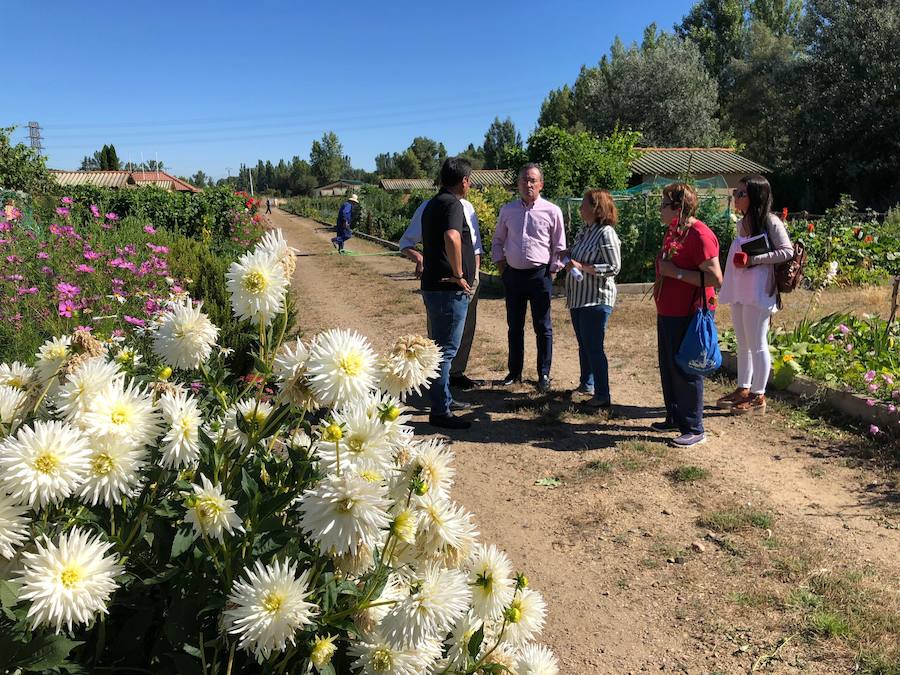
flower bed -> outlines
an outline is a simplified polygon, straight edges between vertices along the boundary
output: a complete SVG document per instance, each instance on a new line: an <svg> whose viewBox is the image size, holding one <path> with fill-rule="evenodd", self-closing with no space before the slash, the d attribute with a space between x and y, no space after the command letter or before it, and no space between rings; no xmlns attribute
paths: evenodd
<svg viewBox="0 0 900 675"><path fill-rule="evenodd" d="M255 370L243 377L230 370L224 356L232 347L199 305L181 292L136 335L100 340L83 329L45 342L33 366L17 363L0 365L0 559L0 669L73 672L324 673L558 673L555 656L534 641L544 624L545 602L497 547L479 542L472 516L452 500L453 455L440 440L416 441L401 397L422 387L436 373L440 351L429 339L404 335L380 358L359 334L334 329L306 341L286 336L290 312L289 284L296 253L275 232L231 265L225 278L233 312L255 338L251 348ZM123 346L143 354L125 367L110 356Z"/></svg>

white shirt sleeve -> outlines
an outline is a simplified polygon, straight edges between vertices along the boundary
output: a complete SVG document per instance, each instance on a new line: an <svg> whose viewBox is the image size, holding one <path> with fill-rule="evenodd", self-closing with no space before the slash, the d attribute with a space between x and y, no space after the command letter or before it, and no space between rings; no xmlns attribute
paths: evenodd
<svg viewBox="0 0 900 675"><path fill-rule="evenodd" d="M412 217L409 225L400 240L399 245L400 250L414 247L422 241L422 215L426 206L430 200L425 200L416 210Z"/></svg>
<svg viewBox="0 0 900 675"><path fill-rule="evenodd" d="M461 199L466 219L469 226L473 242L474 253L478 255L482 254L482 242L479 223L474 206L467 199Z"/></svg>

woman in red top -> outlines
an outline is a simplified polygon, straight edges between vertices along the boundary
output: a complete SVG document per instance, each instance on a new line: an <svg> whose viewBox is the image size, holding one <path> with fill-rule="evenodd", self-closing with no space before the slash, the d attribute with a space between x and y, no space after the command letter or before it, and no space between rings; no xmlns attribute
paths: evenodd
<svg viewBox="0 0 900 675"><path fill-rule="evenodd" d="M668 227L663 246L656 262L656 282L654 289L657 312L658 356L666 415L665 421L653 423L650 427L657 431L679 431L680 435L672 441L676 446L689 447L706 441L703 423L703 376L684 373L675 362L675 357L695 312L703 304L701 293L705 293L709 307L715 310L715 290L722 282L718 239L707 225L695 218L699 202L695 188L683 183L673 183L662 189L661 219Z"/></svg>

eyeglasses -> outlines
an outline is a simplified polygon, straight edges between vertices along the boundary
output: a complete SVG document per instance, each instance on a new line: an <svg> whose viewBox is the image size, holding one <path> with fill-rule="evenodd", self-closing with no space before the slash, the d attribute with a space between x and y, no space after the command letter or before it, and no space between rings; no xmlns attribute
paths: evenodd
<svg viewBox="0 0 900 675"><path fill-rule="evenodd" d="M742 198L747 196L747 192L746 191L734 189L732 192L732 196L735 198Z"/></svg>

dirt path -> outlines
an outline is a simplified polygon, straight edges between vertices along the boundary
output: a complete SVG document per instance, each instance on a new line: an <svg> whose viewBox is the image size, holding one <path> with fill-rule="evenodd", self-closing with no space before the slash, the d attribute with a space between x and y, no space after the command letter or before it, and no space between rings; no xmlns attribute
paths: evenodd
<svg viewBox="0 0 900 675"><path fill-rule="evenodd" d="M458 472L454 498L474 513L484 539L502 546L548 600L549 616L543 639L557 651L563 673L621 673L663 670L696 673L743 673L805 620L805 608L790 604L795 592L822 568L857 579L857 569L896 608L900 543L896 476L873 471L866 462L849 460L845 451L859 440L802 419L786 405L761 418L739 419L708 411L709 443L687 452L666 447L667 437L649 430L661 403L656 365L653 308L638 296L622 296L610 323L607 341L616 414L608 423L578 412L565 392L577 386L577 349L562 298L554 299L554 392L546 398L536 396L528 384L513 390L485 389L460 396L475 404L472 430L451 436ZM300 252L295 280L301 330L308 333L335 326L358 329L380 349L404 332L424 332L424 314L410 263L366 242L352 238L348 247L361 256L333 256L329 232L316 223L276 210L271 220ZM506 329L503 299L482 298L469 375L495 379L505 374ZM843 673L850 667L848 648L838 640L792 639L766 667L767 672ZM526 340L526 378L534 376L534 342ZM707 401L725 391L727 383L710 383ZM414 418L419 434L433 433L421 415ZM559 478L558 487L538 486L536 479ZM704 470L706 477L684 470L687 465Z"/></svg>

